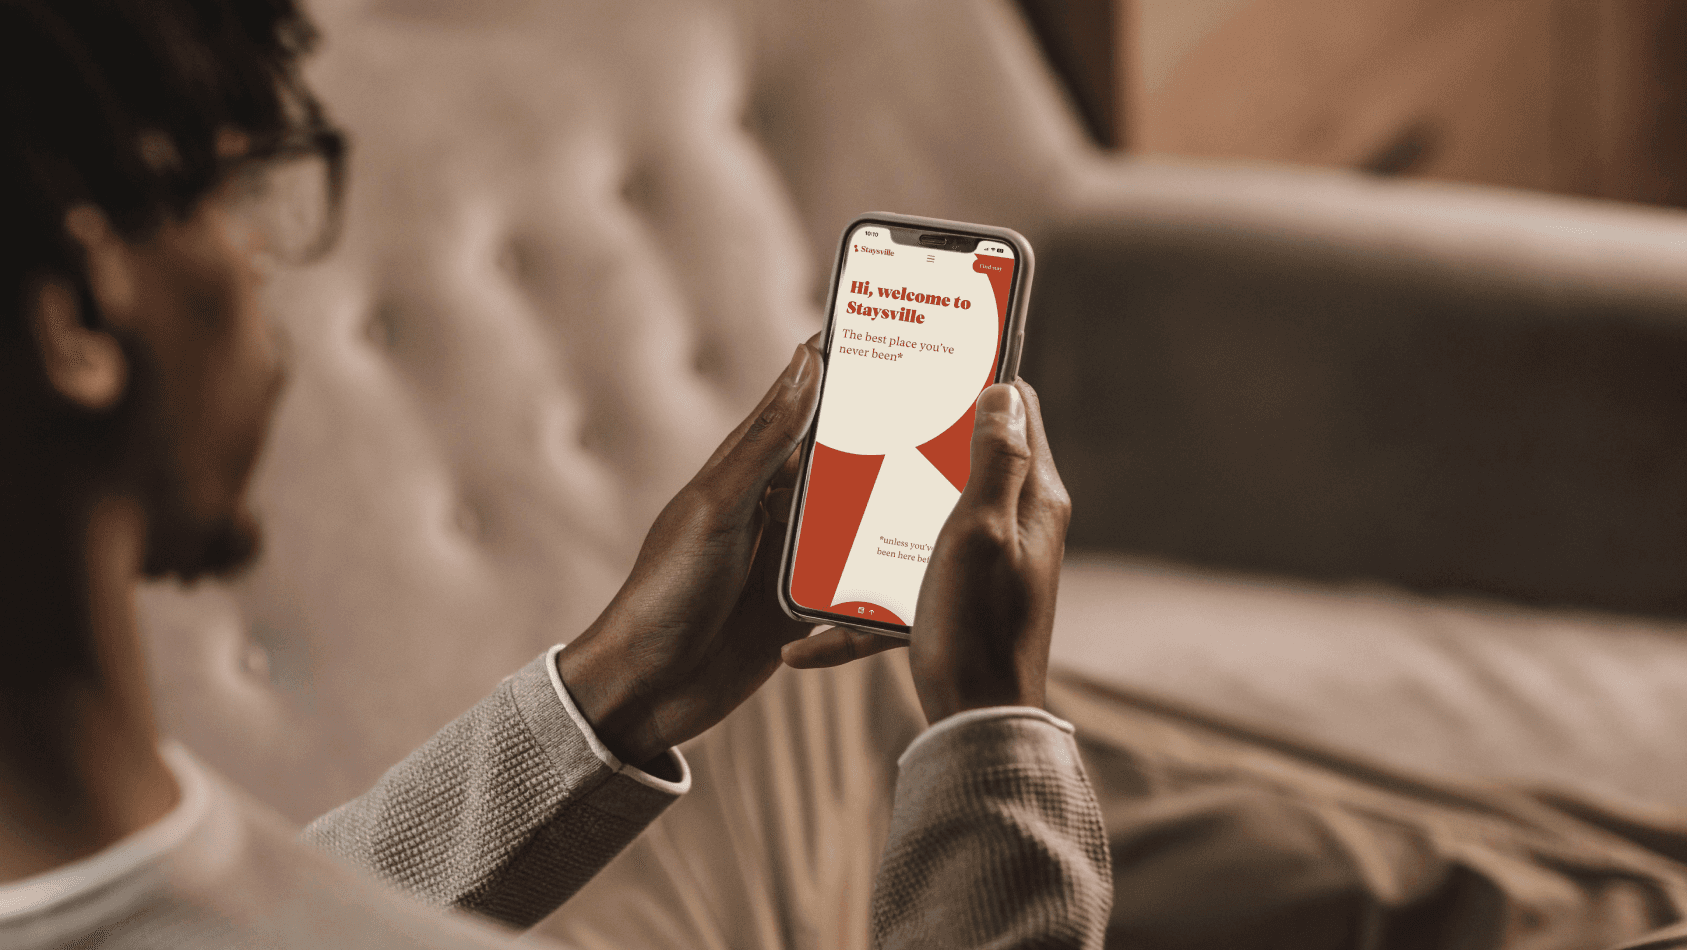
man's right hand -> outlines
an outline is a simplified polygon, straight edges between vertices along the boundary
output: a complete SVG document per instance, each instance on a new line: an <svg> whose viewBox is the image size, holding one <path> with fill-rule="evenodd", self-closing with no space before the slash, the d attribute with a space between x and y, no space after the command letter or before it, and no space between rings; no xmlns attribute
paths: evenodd
<svg viewBox="0 0 1687 950"><path fill-rule="evenodd" d="M967 709L1007 705L1042 706L1058 582L1071 503L1050 455L1035 391L1024 381L990 386L980 396L971 449L971 473L967 485L940 534L920 590L910 642L838 627L784 646L783 662L797 668L827 667L907 644L917 692L930 724Z"/></svg>

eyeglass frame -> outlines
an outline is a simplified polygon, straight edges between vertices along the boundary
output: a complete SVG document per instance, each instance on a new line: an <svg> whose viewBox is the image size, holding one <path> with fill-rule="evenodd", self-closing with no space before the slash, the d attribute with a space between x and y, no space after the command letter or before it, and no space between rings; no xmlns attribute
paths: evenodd
<svg viewBox="0 0 1687 950"><path fill-rule="evenodd" d="M220 163L217 180L227 182L244 169L304 157L319 156L325 161L327 175L326 214L321 232L292 263L311 263L317 261L336 244L343 225L343 207L346 178L346 158L349 148L346 134L319 117L313 117L306 127L290 129L274 136L257 139L251 148Z"/></svg>

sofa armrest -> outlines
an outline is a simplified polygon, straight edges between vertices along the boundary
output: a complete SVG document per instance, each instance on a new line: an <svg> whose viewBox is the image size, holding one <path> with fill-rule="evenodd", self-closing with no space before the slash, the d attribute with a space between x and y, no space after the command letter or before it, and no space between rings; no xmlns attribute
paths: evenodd
<svg viewBox="0 0 1687 950"><path fill-rule="evenodd" d="M1479 591L1539 602L1680 615L1687 606L1687 214L1470 187L1397 182L1342 173L1098 163L1077 178L1037 241L1040 261L1023 371L1043 392L1050 434L1076 503L1072 544L1319 578L1376 578L1417 588Z"/></svg>

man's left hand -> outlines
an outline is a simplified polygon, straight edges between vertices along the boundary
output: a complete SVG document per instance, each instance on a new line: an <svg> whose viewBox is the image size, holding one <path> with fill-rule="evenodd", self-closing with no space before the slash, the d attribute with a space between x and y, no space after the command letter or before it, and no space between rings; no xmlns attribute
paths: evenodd
<svg viewBox="0 0 1687 950"><path fill-rule="evenodd" d="M625 762L641 765L712 726L754 693L779 666L782 646L809 633L809 626L788 619L779 606L775 589L782 551L781 523L788 513L797 450L817 406L822 365L815 338L798 347L790 364L753 412L727 437L696 476L661 512L646 538L628 580L598 619L557 656L558 672L576 704L607 747Z"/></svg>

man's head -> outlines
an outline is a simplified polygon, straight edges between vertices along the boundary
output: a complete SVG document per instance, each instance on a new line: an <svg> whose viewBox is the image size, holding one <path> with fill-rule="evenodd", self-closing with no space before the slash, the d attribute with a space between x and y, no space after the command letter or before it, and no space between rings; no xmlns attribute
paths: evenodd
<svg viewBox="0 0 1687 950"><path fill-rule="evenodd" d="M256 547L256 531L241 499L279 386L280 372L272 334L256 303L263 255L319 251L338 193L339 142L299 77L298 60L310 49L315 34L292 0L0 0L0 481L8 505L35 503L71 516L92 497L117 492L140 503L147 521L146 571L188 577L240 567ZM311 238L292 243L289 226ZM304 190L276 194L283 181Z"/></svg>

